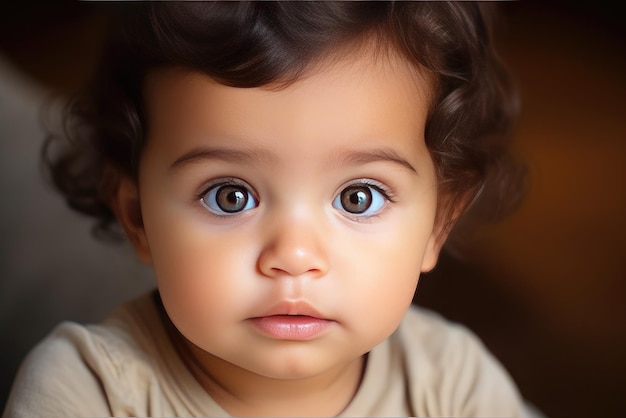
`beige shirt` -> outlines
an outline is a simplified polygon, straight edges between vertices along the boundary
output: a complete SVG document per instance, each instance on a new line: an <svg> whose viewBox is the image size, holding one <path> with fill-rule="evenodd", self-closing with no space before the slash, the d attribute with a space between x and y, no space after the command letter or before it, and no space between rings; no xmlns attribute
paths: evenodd
<svg viewBox="0 0 626 418"><path fill-rule="evenodd" d="M166 323L152 293L119 307L103 324L86 326L70 323L61 324L27 356L16 377L3 417L108 416L224 416L228 415L203 389L188 370L178 355L167 333ZM499 416L527 416L523 401L504 369L475 337L463 327L446 321L435 314L418 308L411 308L393 335L370 351L362 384L342 416Z"/></svg>

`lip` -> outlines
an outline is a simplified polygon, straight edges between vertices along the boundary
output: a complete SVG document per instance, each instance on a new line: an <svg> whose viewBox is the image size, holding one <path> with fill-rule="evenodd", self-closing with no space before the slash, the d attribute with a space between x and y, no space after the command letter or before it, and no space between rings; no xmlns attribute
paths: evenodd
<svg viewBox="0 0 626 418"><path fill-rule="evenodd" d="M322 335L334 321L330 319L324 318L322 314L306 302L299 301L295 302L283 301L268 310L259 316L250 318L249 321L258 332L265 336L273 339L295 341L304 341L313 339Z"/></svg>

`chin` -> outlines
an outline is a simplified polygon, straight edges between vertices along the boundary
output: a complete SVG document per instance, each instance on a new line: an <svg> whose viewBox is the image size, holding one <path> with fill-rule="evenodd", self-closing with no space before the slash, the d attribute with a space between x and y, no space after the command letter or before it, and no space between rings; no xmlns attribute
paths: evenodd
<svg viewBox="0 0 626 418"><path fill-rule="evenodd" d="M248 369L258 374L272 379L287 380L297 380L310 378L324 373L339 365L328 361L334 357L331 353L323 355L319 354L306 353L299 350L295 353L287 350L276 350L276 353L272 355L252 370Z"/></svg>

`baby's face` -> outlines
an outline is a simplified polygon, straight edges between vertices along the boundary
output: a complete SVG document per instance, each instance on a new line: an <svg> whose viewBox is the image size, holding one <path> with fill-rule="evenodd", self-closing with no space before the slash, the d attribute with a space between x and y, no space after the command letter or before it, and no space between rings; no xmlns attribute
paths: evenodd
<svg viewBox="0 0 626 418"><path fill-rule="evenodd" d="M223 86L203 75L169 69L152 74L147 81L146 98L149 129L146 147L140 163L139 190L145 236L144 255L154 266L161 295L169 316L184 337L206 353L207 366L219 364L274 378L302 378L348 367L394 331L410 303L421 272L434 267L439 249L434 223L438 190L433 163L424 142L424 127L427 110L428 84L394 61L383 64L364 58L332 65L281 90L261 88L242 89Z"/></svg>

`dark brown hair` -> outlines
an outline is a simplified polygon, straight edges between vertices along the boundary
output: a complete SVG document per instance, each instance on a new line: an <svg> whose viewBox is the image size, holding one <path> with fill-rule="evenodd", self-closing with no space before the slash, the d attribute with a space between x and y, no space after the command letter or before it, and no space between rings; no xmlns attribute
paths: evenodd
<svg viewBox="0 0 626 418"><path fill-rule="evenodd" d="M92 83L70 103L66 117L68 147L52 148L58 138L50 134L44 148L45 161L52 179L71 207L98 220L96 232L111 231L115 220L106 199L115 188L119 173L135 178L147 128L142 99L142 86L147 73L158 67L179 66L203 72L224 85L239 87L254 87L295 82L308 68L324 57L351 45L375 39L377 47L399 54L416 67L428 72L434 83L434 94L427 120L425 138L436 167L440 191L440 219L453 219L451 211L461 203L465 210L470 202L475 215L482 211L494 218L518 201L522 172L509 155L510 134L517 108L517 101L509 80L493 49L487 5L473 2L323 2L119 2L103 51L101 61Z"/></svg>

